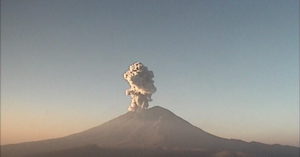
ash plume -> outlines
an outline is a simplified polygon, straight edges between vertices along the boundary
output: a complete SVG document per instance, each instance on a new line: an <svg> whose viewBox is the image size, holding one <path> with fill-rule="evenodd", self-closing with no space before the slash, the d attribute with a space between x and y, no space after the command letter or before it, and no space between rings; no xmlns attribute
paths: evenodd
<svg viewBox="0 0 300 157"><path fill-rule="evenodd" d="M124 79L128 81L130 88L126 90L126 95L130 95L131 97L131 103L129 107L128 108L129 111L137 111L147 109L149 105L148 102L152 100L151 98L152 94L156 91L156 86L155 88L153 79L154 75L153 72L148 70L148 68L141 63L137 62L131 65L130 64L128 71L124 73Z"/></svg>

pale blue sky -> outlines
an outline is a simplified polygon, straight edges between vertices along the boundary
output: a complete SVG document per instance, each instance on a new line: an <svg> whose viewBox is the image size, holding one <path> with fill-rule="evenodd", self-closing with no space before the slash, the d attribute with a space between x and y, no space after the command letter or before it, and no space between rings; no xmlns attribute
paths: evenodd
<svg viewBox="0 0 300 157"><path fill-rule="evenodd" d="M299 36L299 2L295 0L194 0L187 1L171 0L66 0L2 0L1 11L1 102L2 142L7 143L61 136L83 130L95 126L127 111L131 99L125 95L125 89L129 87L122 76L130 64L139 60L154 72L157 91L153 96L154 101L149 106L159 105L168 109L197 126L211 133L228 138L238 138L244 140L295 145L299 144L299 86L298 82ZM43 135L43 128L47 128L51 133ZM28 130L23 135L20 130Z"/></svg>

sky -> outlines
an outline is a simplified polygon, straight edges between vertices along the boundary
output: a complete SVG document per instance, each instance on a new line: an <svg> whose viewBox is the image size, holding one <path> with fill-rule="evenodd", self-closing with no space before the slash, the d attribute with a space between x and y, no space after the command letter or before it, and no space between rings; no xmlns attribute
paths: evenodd
<svg viewBox="0 0 300 157"><path fill-rule="evenodd" d="M1 144L7 144L38 140L64 136L91 128L127 112L130 99L124 92L129 86L122 76L132 62L140 61L155 73L154 79L157 92L152 95L153 100L149 106L161 106L170 110L199 128L221 137L274 144L292 145L299 146L299 0L192 0L187 1L175 0L55 0L49 1L33 0L1 0Z"/></svg>

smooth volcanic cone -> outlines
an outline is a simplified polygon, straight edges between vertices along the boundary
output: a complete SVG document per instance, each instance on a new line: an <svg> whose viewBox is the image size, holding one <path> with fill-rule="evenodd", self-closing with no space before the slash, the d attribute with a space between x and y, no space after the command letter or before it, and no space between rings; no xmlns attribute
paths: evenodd
<svg viewBox="0 0 300 157"><path fill-rule="evenodd" d="M154 75L153 72L148 70L148 68L141 63L140 62L136 62L129 67L128 71L124 73L124 79L128 81L130 88L126 90L126 95L130 95L131 97L131 103L129 107L128 108L129 111L137 111L147 109L149 105L148 102L152 100L151 98L152 94L156 91L156 86L155 88L153 79Z"/></svg>
<svg viewBox="0 0 300 157"><path fill-rule="evenodd" d="M128 112L107 122L93 128L67 136L59 138L32 142L28 142L1 146L1 157L130 157L134 156L143 157L299 157L299 147L276 145L270 145L254 142L245 142L240 140L228 139L222 138L211 134L191 124L172 112L162 107L156 106L151 108L137 112ZM154 153L147 154L150 150Z"/></svg>

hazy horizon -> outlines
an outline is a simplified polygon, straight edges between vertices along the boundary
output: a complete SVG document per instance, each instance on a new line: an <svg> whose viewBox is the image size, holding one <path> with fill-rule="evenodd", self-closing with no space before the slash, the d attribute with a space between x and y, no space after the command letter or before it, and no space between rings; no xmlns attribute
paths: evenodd
<svg viewBox="0 0 300 157"><path fill-rule="evenodd" d="M126 112L131 99L125 95L125 90L129 87L123 76L129 65L137 61L141 62L154 72L154 83L157 88L149 107L162 106L196 126L208 132L221 137L266 143L299 146L299 14L299 0L283 0L223 1L216 0L208 1L193 0L188 2L176 0L172 1L102 0L63 0L44 1L32 0L25 1L17 0L1 0L1 145L59 137L82 131L101 124Z"/></svg>

